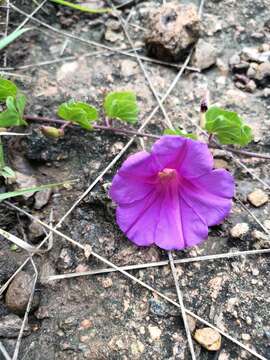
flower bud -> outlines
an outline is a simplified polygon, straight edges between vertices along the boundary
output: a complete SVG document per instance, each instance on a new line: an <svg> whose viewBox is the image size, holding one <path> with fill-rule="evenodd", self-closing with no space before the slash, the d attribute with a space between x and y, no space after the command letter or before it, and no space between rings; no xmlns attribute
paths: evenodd
<svg viewBox="0 0 270 360"><path fill-rule="evenodd" d="M57 128L50 126L41 126L41 130L43 134L43 135L54 138L59 138L64 136L64 133L62 129Z"/></svg>

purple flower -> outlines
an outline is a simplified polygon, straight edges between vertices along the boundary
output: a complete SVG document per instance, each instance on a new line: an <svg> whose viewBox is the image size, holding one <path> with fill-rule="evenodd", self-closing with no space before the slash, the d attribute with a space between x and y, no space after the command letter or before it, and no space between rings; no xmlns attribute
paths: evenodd
<svg viewBox="0 0 270 360"><path fill-rule="evenodd" d="M223 169L213 170L213 158L206 144L182 137L168 135L161 138L153 145L151 153L143 151L130 156L123 164L113 180L109 195L117 204L117 223L121 229L131 241L140 246L148 246L154 244L165 250L182 249L197 244L208 237L208 227L218 224L229 214L232 204L232 198L234 194L234 180L230 173Z"/></svg>

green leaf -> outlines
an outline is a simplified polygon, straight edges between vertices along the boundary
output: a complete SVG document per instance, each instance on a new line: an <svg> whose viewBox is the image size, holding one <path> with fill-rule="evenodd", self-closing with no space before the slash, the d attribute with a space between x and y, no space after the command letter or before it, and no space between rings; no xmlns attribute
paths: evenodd
<svg viewBox="0 0 270 360"><path fill-rule="evenodd" d="M187 133L179 129L170 129L168 128L164 130L163 134L166 135L175 135L184 137L189 138L195 140L197 139L197 135L192 133Z"/></svg>
<svg viewBox="0 0 270 360"><path fill-rule="evenodd" d="M0 193L0 202L9 198L10 198L23 195L28 193L32 193L55 187L60 186L67 184L69 184L74 182L76 181L65 181L67 182L51 183L53 184L42 185L37 187L33 187L24 189L17 190L15 191L3 193Z"/></svg>
<svg viewBox="0 0 270 360"><path fill-rule="evenodd" d="M26 124L24 120L23 119L24 111L26 103L26 98L23 94L19 93L17 96L16 101L16 106L21 118L25 124Z"/></svg>
<svg viewBox="0 0 270 360"><path fill-rule="evenodd" d="M17 93L17 88L15 84L12 81L1 78L0 79L0 101L6 101L6 99L8 96L12 96L15 97Z"/></svg>
<svg viewBox="0 0 270 360"><path fill-rule="evenodd" d="M105 112L107 117L114 119L118 119L132 124L136 123L138 119L138 113L139 111L137 103L136 94L130 90L125 92L111 92L105 97L104 106Z"/></svg>
<svg viewBox="0 0 270 360"><path fill-rule="evenodd" d="M1 50L14 41L25 32L30 30L30 28L26 28L24 29L14 30L14 31L5 37L0 40L0 50Z"/></svg>
<svg viewBox="0 0 270 360"><path fill-rule="evenodd" d="M98 118L98 112L96 108L86 103L82 102L78 102L70 101L71 102L64 103L60 105L57 112L58 116L65 120L70 121L76 123L86 130L90 130L92 127L91 123L97 120Z"/></svg>
<svg viewBox="0 0 270 360"><path fill-rule="evenodd" d="M12 244L10 247L10 250L13 251L17 251L19 248L16 244Z"/></svg>
<svg viewBox="0 0 270 360"><path fill-rule="evenodd" d="M108 8L96 8L98 9L89 8L85 6L80 6L82 5L72 3L68 1L62 0L50 0L53 2L62 5L67 6L74 9L94 14L98 14L107 13L112 11L112 9Z"/></svg>
<svg viewBox="0 0 270 360"><path fill-rule="evenodd" d="M27 124L23 118L23 112L25 104L25 99L24 95L20 94L18 94L17 98L10 96L7 97L6 102L7 109L1 113L0 114L0 127L10 127L14 126L27 125Z"/></svg>
<svg viewBox="0 0 270 360"><path fill-rule="evenodd" d="M253 137L251 128L243 122L242 118L235 112L228 111L217 107L212 107L206 112L205 117L206 120L205 127L208 133L216 135L218 139L221 144L233 144L237 145L244 146L251 142Z"/></svg>

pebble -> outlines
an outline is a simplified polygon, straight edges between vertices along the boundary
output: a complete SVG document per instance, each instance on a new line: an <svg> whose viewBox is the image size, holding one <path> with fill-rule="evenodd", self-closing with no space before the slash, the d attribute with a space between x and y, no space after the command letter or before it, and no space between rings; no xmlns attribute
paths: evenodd
<svg viewBox="0 0 270 360"><path fill-rule="evenodd" d="M74 261L72 251L68 248L62 248L62 249L58 258L57 265L57 269L60 271L66 270L70 268L74 265Z"/></svg>
<svg viewBox="0 0 270 360"><path fill-rule="evenodd" d="M246 333L242 333L241 336L242 340L247 341L251 340L251 336L250 335Z"/></svg>
<svg viewBox="0 0 270 360"><path fill-rule="evenodd" d="M22 319L18 316L14 314L10 314L0 318L0 337L7 338L16 338L19 334L22 324ZM26 336L30 334L30 329L27 323L24 329L23 336Z"/></svg>
<svg viewBox="0 0 270 360"><path fill-rule="evenodd" d="M220 349L221 345L221 336L218 332L213 329L209 327L205 327L207 328L197 329L194 335L194 338L201 346L210 351L217 351Z"/></svg>
<svg viewBox="0 0 270 360"><path fill-rule="evenodd" d="M102 285L104 288L108 288L112 287L113 283L111 278L107 277L108 278L103 278L102 281Z"/></svg>
<svg viewBox="0 0 270 360"><path fill-rule="evenodd" d="M246 91L250 92L251 93L255 92L256 88L257 88L256 84L254 80L250 80L246 85L245 87Z"/></svg>
<svg viewBox="0 0 270 360"><path fill-rule="evenodd" d="M249 227L248 223L237 223L231 230L230 228L230 233L231 237L236 238L240 238L240 239L244 237L249 231Z"/></svg>
<svg viewBox="0 0 270 360"><path fill-rule="evenodd" d="M202 70L206 69L212 66L216 63L217 57L217 51L215 47L211 44L207 42L202 39L201 39L197 42L192 60L193 67L194 66Z"/></svg>
<svg viewBox="0 0 270 360"><path fill-rule="evenodd" d="M265 248L269 248L270 246L270 237L269 235L258 230L254 230L251 235L254 240L259 241L253 246L257 249Z"/></svg>
<svg viewBox="0 0 270 360"><path fill-rule="evenodd" d="M44 207L48 203L50 198L52 194L52 189L45 189L45 190L37 192L35 195L35 201L34 208L38 210L39 210Z"/></svg>
<svg viewBox="0 0 270 360"><path fill-rule="evenodd" d="M267 98L270 97L270 88L265 88L263 91L263 97Z"/></svg>
<svg viewBox="0 0 270 360"><path fill-rule="evenodd" d="M229 164L226 160L220 159L214 159L214 168L217 169L227 169L229 168Z"/></svg>
<svg viewBox="0 0 270 360"><path fill-rule="evenodd" d="M73 61L75 62L68 62L63 64L57 72L57 73L56 77L58 82L67 79L72 73L72 75L77 71L79 67L79 62L77 61Z"/></svg>
<svg viewBox="0 0 270 360"><path fill-rule="evenodd" d="M193 4L180 4L169 2L153 10L149 17L148 32L145 38L146 47L150 56L163 60L172 61L177 61L182 59L193 44L198 40L200 31L200 20L198 16L198 12L196 6Z"/></svg>
<svg viewBox="0 0 270 360"><path fill-rule="evenodd" d="M32 289L33 283L33 277L27 273L21 270L15 277L10 284L7 290L5 298L6 306L13 312L17 314L22 314L25 312ZM37 308L39 304L39 296L35 294L32 304L32 310Z"/></svg>
<svg viewBox="0 0 270 360"><path fill-rule="evenodd" d="M137 359L140 358L141 355L144 351L144 347L143 343L138 340L138 341L132 343L131 346L131 352L133 356Z"/></svg>
<svg viewBox="0 0 270 360"><path fill-rule="evenodd" d="M44 235L45 234L42 225L38 222L37 221L33 220L30 224L28 228L28 236L29 240L33 243L35 243L39 242Z"/></svg>
<svg viewBox="0 0 270 360"><path fill-rule="evenodd" d="M37 182L35 178L32 176L21 173L17 171L15 172L16 176L15 182L16 186L16 189L23 189L27 188L36 187L37 186ZM23 195L21 196L26 200L30 198L34 193L27 193Z"/></svg>
<svg viewBox="0 0 270 360"><path fill-rule="evenodd" d="M137 74L139 72L139 68L137 63L136 62L131 60L126 59L121 62L121 73L124 77L128 77Z"/></svg>
<svg viewBox="0 0 270 360"><path fill-rule="evenodd" d="M268 200L268 196L264 191L260 189L256 189L256 190L249 194L248 195L248 199L252 205L256 206L254 207L259 207L265 204Z"/></svg>
<svg viewBox="0 0 270 360"><path fill-rule="evenodd" d="M157 326L151 326L151 324L148 328L149 333L152 340L159 340L162 332L161 331Z"/></svg>
<svg viewBox="0 0 270 360"><path fill-rule="evenodd" d="M232 68L233 67L236 65L240 64L241 60L240 56L238 54L234 54L229 60L229 64Z"/></svg>
<svg viewBox="0 0 270 360"><path fill-rule="evenodd" d="M93 323L92 321L88 319L85 319L81 321L79 329L82 330L86 330L92 327L93 327Z"/></svg>
<svg viewBox="0 0 270 360"><path fill-rule="evenodd" d="M270 220L268 219L264 221L263 225L269 230L270 230Z"/></svg>
<svg viewBox="0 0 270 360"><path fill-rule="evenodd" d="M257 82L261 85L265 86L266 85L270 82L270 62L266 62L259 65L256 73L254 77Z"/></svg>

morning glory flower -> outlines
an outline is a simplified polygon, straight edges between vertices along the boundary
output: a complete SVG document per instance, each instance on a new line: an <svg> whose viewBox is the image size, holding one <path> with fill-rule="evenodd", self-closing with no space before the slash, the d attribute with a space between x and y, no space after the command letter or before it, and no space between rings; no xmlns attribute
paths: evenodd
<svg viewBox="0 0 270 360"><path fill-rule="evenodd" d="M119 227L131 241L139 246L149 246L153 244L165 250L179 250L201 243L208 235L208 227L219 224L230 213L234 191L234 181L232 175L224 169L213 169L213 157L205 143L182 137L169 135L162 137L154 144L150 153L143 151L130 156L124 163L113 179L110 191L110 196L117 204L116 216Z"/></svg>

